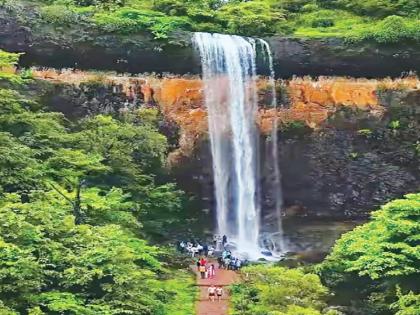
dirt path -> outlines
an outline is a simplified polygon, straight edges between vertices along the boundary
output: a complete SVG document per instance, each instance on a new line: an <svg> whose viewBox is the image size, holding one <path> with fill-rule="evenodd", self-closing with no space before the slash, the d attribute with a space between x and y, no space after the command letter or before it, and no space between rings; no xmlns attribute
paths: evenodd
<svg viewBox="0 0 420 315"><path fill-rule="evenodd" d="M196 315L228 315L229 299L228 286L234 283L238 280L238 276L235 272L222 269L217 269L217 262L210 262L215 264L216 268L216 276L213 278L205 279L201 279L196 266L191 266L197 275L197 284L200 289L200 293L199 298L196 304ZM207 291L208 287L213 284L216 286L220 286L224 287L224 295L222 301L218 302L219 301L212 302L208 300L208 296Z"/></svg>

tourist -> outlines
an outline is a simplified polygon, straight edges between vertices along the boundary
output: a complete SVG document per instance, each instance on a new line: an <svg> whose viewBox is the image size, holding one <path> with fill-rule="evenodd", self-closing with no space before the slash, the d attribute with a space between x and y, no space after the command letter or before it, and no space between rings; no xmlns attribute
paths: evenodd
<svg viewBox="0 0 420 315"><path fill-rule="evenodd" d="M207 244L204 244L203 246L203 250L204 256L208 257L206 256L208 256L209 248Z"/></svg>
<svg viewBox="0 0 420 315"><path fill-rule="evenodd" d="M223 260L223 258L222 257L218 257L217 259L218 263L218 269L222 269L223 265L224 265Z"/></svg>
<svg viewBox="0 0 420 315"><path fill-rule="evenodd" d="M180 241L182 242L179 242L179 250L182 254L184 252L186 247L186 243L184 241Z"/></svg>
<svg viewBox="0 0 420 315"><path fill-rule="evenodd" d="M230 264L228 269L234 271L236 267L235 260L233 257L231 260L230 258Z"/></svg>
<svg viewBox="0 0 420 315"><path fill-rule="evenodd" d="M206 266L207 262L204 258L205 257L201 257L200 261L200 265L202 266Z"/></svg>
<svg viewBox="0 0 420 315"><path fill-rule="evenodd" d="M201 277L201 279L205 279L206 275L206 269L207 269L205 265L200 265L199 270Z"/></svg>
<svg viewBox="0 0 420 315"><path fill-rule="evenodd" d="M242 264L241 260L237 258L235 262L235 270L239 270L240 269Z"/></svg>
<svg viewBox="0 0 420 315"><path fill-rule="evenodd" d="M223 235L222 241L224 248L226 246L227 242L227 236L225 235Z"/></svg>
<svg viewBox="0 0 420 315"><path fill-rule="evenodd" d="M209 246L208 249L208 256L212 256L214 254L215 248L213 246Z"/></svg>
<svg viewBox="0 0 420 315"><path fill-rule="evenodd" d="M197 243L196 246L197 251L201 256L203 252L203 246L199 243Z"/></svg>
<svg viewBox="0 0 420 315"><path fill-rule="evenodd" d="M216 292L218 301L220 302L223 296L223 288L220 286L216 288Z"/></svg>
<svg viewBox="0 0 420 315"><path fill-rule="evenodd" d="M215 276L215 268L214 264L211 264L209 270L209 276L210 278L214 278Z"/></svg>
<svg viewBox="0 0 420 315"><path fill-rule="evenodd" d="M197 264L197 269L199 272L201 264L200 262L200 259L197 259L196 266Z"/></svg>
<svg viewBox="0 0 420 315"><path fill-rule="evenodd" d="M224 260L224 266L228 271L230 268L231 259L228 257L227 256Z"/></svg>
<svg viewBox="0 0 420 315"><path fill-rule="evenodd" d="M217 235L216 245L215 243L216 249L217 251L221 251L223 247L222 240L221 236Z"/></svg>
<svg viewBox="0 0 420 315"><path fill-rule="evenodd" d="M216 287L213 285L211 285L208 289L208 296L209 300L213 302L215 301Z"/></svg>
<svg viewBox="0 0 420 315"><path fill-rule="evenodd" d="M216 233L213 237L213 243L216 248L217 246L217 242L219 238L219 237Z"/></svg>

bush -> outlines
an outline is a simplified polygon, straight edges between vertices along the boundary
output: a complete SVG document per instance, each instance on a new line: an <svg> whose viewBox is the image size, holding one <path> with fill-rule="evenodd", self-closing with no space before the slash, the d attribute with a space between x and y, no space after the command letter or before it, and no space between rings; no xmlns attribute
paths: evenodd
<svg viewBox="0 0 420 315"><path fill-rule="evenodd" d="M147 10L139 10L124 8L111 13L96 13L93 18L96 24L104 30L108 32L131 33L149 31L153 34L156 39L167 38L171 32L182 29L187 30L191 29L191 24L188 19L180 17L170 17L158 12Z"/></svg>
<svg viewBox="0 0 420 315"><path fill-rule="evenodd" d="M79 15L67 6L63 5L52 5L41 8L41 11L40 11L42 19L49 23L56 24L61 24L70 25L77 22L79 19Z"/></svg>
<svg viewBox="0 0 420 315"><path fill-rule="evenodd" d="M419 264L420 260L420 194L409 194L403 199L392 201L385 205L380 210L373 213L371 221L343 235L336 243L331 253L318 268L319 273L326 284L340 292L339 288L347 288L346 297L353 295L358 302L357 307L369 308L371 313L375 309L386 313L390 311L390 304L397 299L395 292L395 285L399 285L404 291L415 289L420 280ZM414 303L416 296L409 295L406 300L400 298L400 302L394 304L393 308Z"/></svg>
<svg viewBox="0 0 420 315"><path fill-rule="evenodd" d="M411 291L405 295L401 293L401 289L397 287L397 291L398 301L392 305L391 306L392 309L396 311L395 315L409 315L420 314L420 294L415 294Z"/></svg>
<svg viewBox="0 0 420 315"><path fill-rule="evenodd" d="M232 314L251 315L275 314L282 315L295 315L299 314L308 315L320 315L322 309L326 306L325 301L329 291L322 285L318 276L313 274L307 274L299 270L263 265L244 267L242 273L247 275L242 284L233 286L232 291L232 302L233 310Z"/></svg>
<svg viewBox="0 0 420 315"><path fill-rule="evenodd" d="M274 34L276 29L276 24L284 20L284 15L282 11L277 10L273 10L271 6L266 2L262 1L254 1L250 2L233 3L223 6L217 13L217 19L224 27L227 32L241 35L256 36Z"/></svg>
<svg viewBox="0 0 420 315"><path fill-rule="evenodd" d="M83 6L98 6L105 7L120 6L124 6L126 1L124 0L74 0L74 2L76 5Z"/></svg>
<svg viewBox="0 0 420 315"><path fill-rule="evenodd" d="M362 15L377 17L385 17L393 14L405 16L417 16L420 12L420 4L418 1L406 0L317 0L318 4L324 7L331 8L336 8L348 10L356 13Z"/></svg>
<svg viewBox="0 0 420 315"><path fill-rule="evenodd" d="M407 40L420 41L420 20L411 20L398 16L393 15L386 18L377 24L367 29L360 34L360 39L365 40L374 40L380 43L395 43L401 41Z"/></svg>
<svg viewBox="0 0 420 315"><path fill-rule="evenodd" d="M330 18L321 18L313 20L311 26L315 28L320 27L330 27L334 26L334 20Z"/></svg>

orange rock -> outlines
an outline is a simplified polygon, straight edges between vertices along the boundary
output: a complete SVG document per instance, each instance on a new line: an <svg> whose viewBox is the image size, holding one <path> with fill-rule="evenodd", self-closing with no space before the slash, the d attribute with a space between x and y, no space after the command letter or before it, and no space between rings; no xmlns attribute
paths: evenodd
<svg viewBox="0 0 420 315"><path fill-rule="evenodd" d="M411 77L392 80L392 79L373 80L330 77L321 77L316 80L307 77L277 82L287 90L287 96L290 101L287 107L269 108L272 90L268 80L263 78L257 80L259 107L256 122L263 134L270 133L277 118L279 125L289 123L293 121L300 121L312 128L318 128L340 107L344 106L356 109L368 111L373 115L381 117L385 110L380 104L376 93L377 89L420 89L420 80L416 77ZM207 132L208 127L206 110L204 102L203 83L198 77L187 78L173 77L158 78L151 76L132 77L128 76L118 76L112 73L99 74L94 72L85 72L76 70L34 69L33 74L37 78L72 84L79 84L86 81L99 80L109 85L121 87L121 91L131 98L141 94L144 98L144 103L156 102L165 118L174 122L180 127L180 145L178 149L170 154L168 159L169 163L176 163L192 153L197 143ZM226 84L226 78L221 77L219 83L221 92ZM221 95L219 100L223 105L226 100L225 95Z"/></svg>

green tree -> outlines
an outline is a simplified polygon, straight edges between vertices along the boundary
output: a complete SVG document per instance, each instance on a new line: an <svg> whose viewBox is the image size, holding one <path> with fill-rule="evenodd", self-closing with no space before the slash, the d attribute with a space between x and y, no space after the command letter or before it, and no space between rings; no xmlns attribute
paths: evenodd
<svg viewBox="0 0 420 315"><path fill-rule="evenodd" d="M375 308L382 309L382 312L390 312L389 306L395 299L395 285L399 285L404 292L408 290L415 289L420 280L420 194L408 194L404 199L394 200L383 206L380 210L373 213L371 221L343 235L336 243L332 252L320 266L318 270L322 278L328 286L340 292L346 287L345 294L357 296L361 307L371 307L370 313L373 313Z"/></svg>
<svg viewBox="0 0 420 315"><path fill-rule="evenodd" d="M245 276L243 283L233 287L232 293L233 314L250 315L278 314L279 315L318 315L326 305L325 301L328 294L327 288L322 285L318 275L307 273L297 269L287 269L283 267L278 267L263 265L245 267L242 272Z"/></svg>

